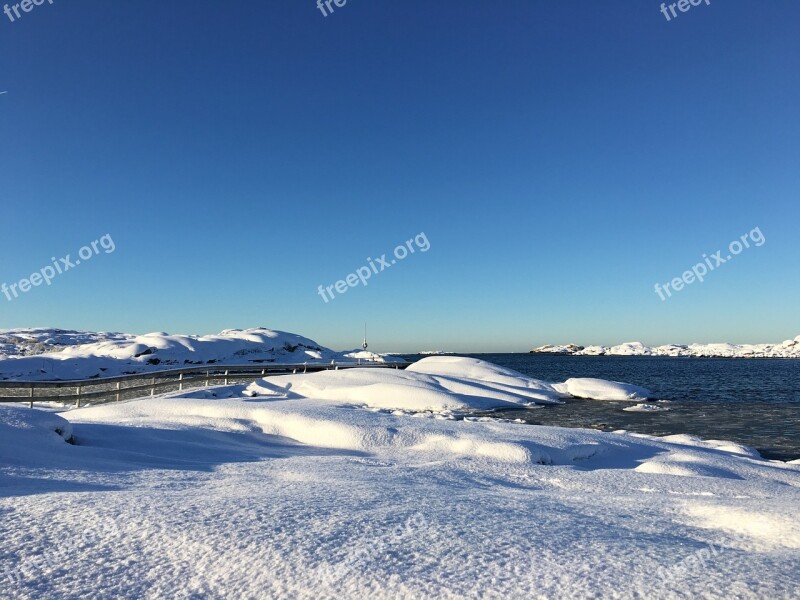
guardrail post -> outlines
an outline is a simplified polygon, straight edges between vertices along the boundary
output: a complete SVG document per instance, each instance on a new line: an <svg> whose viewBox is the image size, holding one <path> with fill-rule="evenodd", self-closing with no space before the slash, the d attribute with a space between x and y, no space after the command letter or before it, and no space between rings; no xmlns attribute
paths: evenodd
<svg viewBox="0 0 800 600"><path fill-rule="evenodd" d="M154 396L155 386L155 381L156 379L154 375L151 379L151 397Z"/></svg>
<svg viewBox="0 0 800 600"><path fill-rule="evenodd" d="M210 372L208 369L206 372L205 387L208 387L210 383Z"/></svg>
<svg viewBox="0 0 800 600"><path fill-rule="evenodd" d="M228 371L226 368L225 372L224 377L225 375L224 384L227 385L228 385Z"/></svg>
<svg viewBox="0 0 800 600"><path fill-rule="evenodd" d="M180 373L179 376L179 391L182 391L183 389L183 373Z"/></svg>
<svg viewBox="0 0 800 600"><path fill-rule="evenodd" d="M116 401L118 402L120 399L120 393L119 391L121 387L121 382L119 381L117 381L116 388L117 391L116 396Z"/></svg>
<svg viewBox="0 0 800 600"><path fill-rule="evenodd" d="M266 373L266 368L263 368L261 374L263 377Z"/></svg>
<svg viewBox="0 0 800 600"><path fill-rule="evenodd" d="M30 396L29 394L30 400L30 408L33 408L33 401L35 390L34 384L32 383L31 382L30 391Z"/></svg>
<svg viewBox="0 0 800 600"><path fill-rule="evenodd" d="M307 371L307 362L305 362L304 365L304 369L303 373L305 374Z"/></svg>
<svg viewBox="0 0 800 600"><path fill-rule="evenodd" d="M76 402L76 408L80 408L81 398L82 386L83 385L79 384L76 391L76 397L77 395Z"/></svg>

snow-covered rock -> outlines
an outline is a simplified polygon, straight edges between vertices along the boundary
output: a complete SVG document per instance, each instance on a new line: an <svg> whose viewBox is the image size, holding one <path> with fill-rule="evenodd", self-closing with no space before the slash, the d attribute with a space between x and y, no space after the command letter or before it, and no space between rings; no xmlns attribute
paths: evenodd
<svg viewBox="0 0 800 600"><path fill-rule="evenodd" d="M651 347L639 342L629 342L613 346L606 346L596 345L583 347L572 344L562 346L552 345L543 346L530 351L534 353L545 353L568 354L587 356L651 356L737 358L800 358L800 335L795 338L778 343L748 344L740 344L720 343L700 344L696 343L688 345L673 344Z"/></svg>
<svg viewBox="0 0 800 600"><path fill-rule="evenodd" d="M45 328L18 328L16 329L0 329L0 359L11 356L32 356L57 351L69 346L94 343L106 340L123 340L129 337L125 334L102 332L91 332Z"/></svg>
<svg viewBox="0 0 800 600"><path fill-rule="evenodd" d="M625 383L614 382L593 378L572 378L561 384L557 384L555 387L574 397L579 398L613 401L634 401L648 399L653 397L653 393L648 389L638 386Z"/></svg>
<svg viewBox="0 0 800 600"><path fill-rule="evenodd" d="M163 332L156 332L143 335L76 332L58 332L61 330L4 330L5 340L31 339L50 347L49 351L32 356L21 350L27 342L14 343L18 350L0 358L0 379L25 380L41 380L76 379L144 372L184 366L212 364L243 365L270 363L340 362L357 362L358 358L349 353L336 352L300 335L261 328L247 329L227 329L216 335L173 335ZM400 360L368 353L372 360L384 362Z"/></svg>
<svg viewBox="0 0 800 600"><path fill-rule="evenodd" d="M456 357L428 357L417 362L405 370L385 369L357 369L342 371L328 371L300 377L293 375L266 378L247 387L246 393L253 396L278 393L298 395L306 398L325 399L375 408L415 411L453 411L510 408L534 404L555 404L568 395L549 383L530 378L514 371L476 359Z"/></svg>
<svg viewBox="0 0 800 600"><path fill-rule="evenodd" d="M653 354L653 349L646 346L640 342L630 342L615 346L611 346L606 354L624 356L645 356Z"/></svg>
<svg viewBox="0 0 800 600"><path fill-rule="evenodd" d="M541 346L530 351L530 353L561 354L572 354L584 349L584 347L573 344L569 344L565 345L547 345Z"/></svg>
<svg viewBox="0 0 800 600"><path fill-rule="evenodd" d="M597 356L606 354L609 349L603 346L593 345L586 347L582 350L576 352L575 354L584 355L595 355Z"/></svg>

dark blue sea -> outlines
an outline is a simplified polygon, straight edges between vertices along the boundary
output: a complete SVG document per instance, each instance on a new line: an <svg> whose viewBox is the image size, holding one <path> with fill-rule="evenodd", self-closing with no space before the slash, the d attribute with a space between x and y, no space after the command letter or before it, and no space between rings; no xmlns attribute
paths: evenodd
<svg viewBox="0 0 800 600"><path fill-rule="evenodd" d="M493 416L523 420L533 424L588 428L611 431L621 429L654 435L693 434L705 439L731 440L756 448L765 458L781 460L800 459L800 359L713 359L705 358L570 356L535 354L477 354L471 356L513 369L531 377L553 382L561 382L571 377L592 377L641 385L654 392L657 402L648 402L670 410L659 412L628 412L621 410L636 403L570 399L558 406L495 412Z"/></svg>

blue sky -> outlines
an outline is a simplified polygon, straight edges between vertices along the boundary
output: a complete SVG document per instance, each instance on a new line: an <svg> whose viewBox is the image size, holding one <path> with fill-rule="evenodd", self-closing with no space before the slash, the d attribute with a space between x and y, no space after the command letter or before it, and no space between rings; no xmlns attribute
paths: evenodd
<svg viewBox="0 0 800 600"><path fill-rule="evenodd" d="M0 13L0 94L0 282L11 284L108 233L117 246L10 301L0 295L0 327L36 326L141 332L212 333L228 327L263 326L302 333L336 349L357 346L366 320L375 350L518 351L545 343L777 341L800 334L799 284L800 96L800 5L789 0L761 3L713 0L666 22L656 1L349 1L325 18L311 1L53 2L12 21ZM662 303L654 289L757 226L767 239ZM326 304L316 292L423 231L431 249L411 256Z"/></svg>

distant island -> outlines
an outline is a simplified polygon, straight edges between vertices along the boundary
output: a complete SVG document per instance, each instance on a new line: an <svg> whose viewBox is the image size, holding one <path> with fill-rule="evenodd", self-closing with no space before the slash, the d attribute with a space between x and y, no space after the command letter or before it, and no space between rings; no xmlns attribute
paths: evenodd
<svg viewBox="0 0 800 600"><path fill-rule="evenodd" d="M529 353L586 356L650 356L728 358L800 358L800 336L778 343L748 344L713 343L703 344L672 344L652 347L639 342L629 342L613 346L602 346L598 345L584 346L575 344L557 345L545 345L533 349Z"/></svg>

